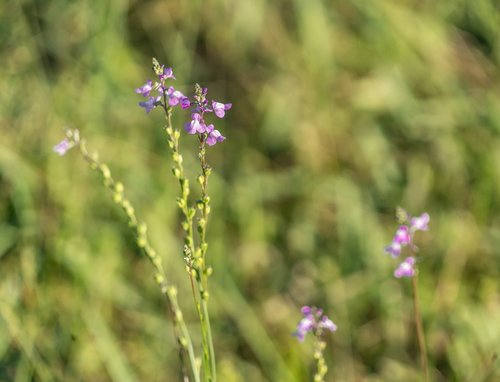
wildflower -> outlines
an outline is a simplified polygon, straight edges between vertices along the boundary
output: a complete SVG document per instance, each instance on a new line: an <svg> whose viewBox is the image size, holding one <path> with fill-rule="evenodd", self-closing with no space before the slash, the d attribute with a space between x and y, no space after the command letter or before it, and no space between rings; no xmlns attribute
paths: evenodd
<svg viewBox="0 0 500 382"><path fill-rule="evenodd" d="M419 217L415 217L410 219L410 226L413 231L421 230L423 231L427 231L428 229L428 225L430 218L429 214L428 213L424 213Z"/></svg>
<svg viewBox="0 0 500 382"><path fill-rule="evenodd" d="M150 98L146 101L138 103L140 107L144 107L146 112L147 113L148 113L154 108L157 106L158 102L160 102L161 98L160 96L156 97L148 97Z"/></svg>
<svg viewBox="0 0 500 382"><path fill-rule="evenodd" d="M416 261L415 257L411 256L407 258L401 263L399 265L394 272L394 276L397 278L406 277L413 277L416 273L414 265L415 265Z"/></svg>
<svg viewBox="0 0 500 382"><path fill-rule="evenodd" d="M175 106L182 102L182 100L186 98L183 93L182 93L174 88L175 87L170 86L166 91L166 94L169 99L169 105L171 106Z"/></svg>
<svg viewBox="0 0 500 382"><path fill-rule="evenodd" d="M393 242L396 242L402 245L406 245L410 243L411 239L411 238L408 227L404 225L401 226L397 228L399 229L397 230L393 239Z"/></svg>
<svg viewBox="0 0 500 382"><path fill-rule="evenodd" d="M181 108L184 109L186 109L190 107L191 103L188 97L185 96L180 99Z"/></svg>
<svg viewBox="0 0 500 382"><path fill-rule="evenodd" d="M398 257L401 253L403 247L408 245L414 248L413 241L413 235L415 231L420 230L424 231L428 230L428 225L430 218L428 213L424 213L419 217L412 217L407 214L402 208L398 208L398 214L400 215L404 214L407 218L399 221L405 221L407 224L400 225L397 230L391 244L385 247L385 252L389 254L393 257Z"/></svg>
<svg viewBox="0 0 500 382"><path fill-rule="evenodd" d="M396 215L399 223L401 224L397 230L390 245L385 247L385 252L388 253L394 257L400 256L404 247L409 246L413 254L418 248L413 243L413 235L417 230L427 231L430 218L429 213L424 213L418 217L412 217L402 208L398 207ZM394 272L394 276L397 278L406 277L413 277L416 272L415 266L416 262L416 259L413 255L406 258L397 268Z"/></svg>
<svg viewBox="0 0 500 382"><path fill-rule="evenodd" d="M390 245L385 247L385 252L391 254L394 258L399 256L400 255L402 250L402 246L401 243L400 243L393 241Z"/></svg>
<svg viewBox="0 0 500 382"><path fill-rule="evenodd" d="M230 109L232 106L232 104L231 103L225 104L214 101L212 101L212 107L214 112L217 117L222 118L225 116L225 111Z"/></svg>
<svg viewBox="0 0 500 382"><path fill-rule="evenodd" d="M206 132L208 132L208 135L206 139L206 143L210 146L214 146L217 142L221 142L227 139L223 136L221 134L218 130L214 129L214 126L215 125L211 124L206 127Z"/></svg>
<svg viewBox="0 0 500 382"><path fill-rule="evenodd" d="M148 80L144 85L140 87L135 89L135 93L143 95L144 97L148 97L150 93L153 89L153 84L151 80Z"/></svg>
<svg viewBox="0 0 500 382"><path fill-rule="evenodd" d="M161 65L160 67L160 71L159 78L162 82L169 78L176 79L174 75L173 74L173 70L171 67L165 68L164 65Z"/></svg>
<svg viewBox="0 0 500 382"><path fill-rule="evenodd" d="M53 151L60 155L61 156L65 155L66 152L74 146L74 143L69 141L66 137L64 140L63 140L53 147Z"/></svg>
<svg viewBox="0 0 500 382"><path fill-rule="evenodd" d="M198 113L193 113L192 115L192 119L191 121L186 123L185 125L185 129L189 134L204 133L206 132L206 126L203 120L201 115Z"/></svg>
<svg viewBox="0 0 500 382"><path fill-rule="evenodd" d="M292 334L302 343L305 337L308 332L311 332L315 335L320 335L323 329L330 330L328 331L334 332L337 330L337 326L325 315L323 315L323 311L314 307L305 306L300 309L303 317L299 322L296 331Z"/></svg>

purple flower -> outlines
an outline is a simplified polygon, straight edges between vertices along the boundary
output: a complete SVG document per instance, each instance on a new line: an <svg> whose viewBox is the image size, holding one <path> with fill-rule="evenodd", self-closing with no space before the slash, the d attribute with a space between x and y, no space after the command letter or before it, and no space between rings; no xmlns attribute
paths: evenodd
<svg viewBox="0 0 500 382"><path fill-rule="evenodd" d="M211 124L206 127L206 132L208 132L208 135L206 139L206 143L210 146L214 146L217 142L221 142L227 139L223 136L221 134L218 130L214 129L214 126L215 125Z"/></svg>
<svg viewBox="0 0 500 382"><path fill-rule="evenodd" d="M166 94L169 99L169 105L171 106L175 106L182 102L183 99L186 98L180 91L176 90L175 89L175 88L171 86L167 89Z"/></svg>
<svg viewBox="0 0 500 382"><path fill-rule="evenodd" d="M206 126L201 115L198 113L193 113L192 116L192 120L189 122L185 124L185 129L189 134L204 133L206 132Z"/></svg>
<svg viewBox="0 0 500 382"><path fill-rule="evenodd" d="M191 103L188 97L185 96L180 99L181 108L184 109L186 109L190 107L191 105Z"/></svg>
<svg viewBox="0 0 500 382"><path fill-rule="evenodd" d="M298 339L301 343L305 339L305 335L309 332L313 330L314 326L314 316L313 318L312 314L301 319L298 324L296 332L294 334Z"/></svg>
<svg viewBox="0 0 500 382"><path fill-rule="evenodd" d="M416 271L415 270L414 266L416 262L416 261L415 257L411 256L407 258L401 263L400 263L396 270L394 271L394 275L396 278L407 277L412 277L414 276Z"/></svg>
<svg viewBox="0 0 500 382"><path fill-rule="evenodd" d="M333 323L334 322L327 317L328 316L323 316L320 321L318 326L324 329L331 330L329 331L334 332L337 330L337 326Z"/></svg>
<svg viewBox="0 0 500 382"><path fill-rule="evenodd" d="M408 227L404 225L403 225L399 227L398 228L392 241L398 243L404 246L409 244L411 240L411 238Z"/></svg>
<svg viewBox="0 0 500 382"><path fill-rule="evenodd" d="M428 213L424 213L419 217L417 217L411 218L410 222L410 226L413 231L421 230L423 231L427 231L428 229L428 224L430 220L430 217Z"/></svg>
<svg viewBox="0 0 500 382"><path fill-rule="evenodd" d="M390 254L394 257L398 257L401 253L403 247L408 245L415 250L416 248L413 243L413 235L415 231L420 230L428 230L428 225L430 218L428 213L424 213L419 217L412 217L407 214L403 209L399 208L398 211L399 216L404 214L406 223L399 226L392 241L390 245L385 247L385 252Z"/></svg>
<svg viewBox="0 0 500 382"><path fill-rule="evenodd" d="M222 118L225 116L225 111L230 109L232 106L232 104L230 103L224 104L214 101L212 101L212 107L214 112L217 117Z"/></svg>
<svg viewBox="0 0 500 382"><path fill-rule="evenodd" d="M74 146L74 143L71 142L66 138L53 147L53 151L60 155L61 156L65 155L66 152Z"/></svg>
<svg viewBox="0 0 500 382"><path fill-rule="evenodd" d="M304 317L298 323L296 331L292 334L302 343L305 337L308 332L311 332L316 335L321 333L323 329L330 330L328 331L334 332L337 330L337 326L325 315L323 315L323 311L314 307L304 306L301 308L301 312Z"/></svg>
<svg viewBox="0 0 500 382"><path fill-rule="evenodd" d="M394 257L398 257L401 253L402 247L408 245L411 241L411 236L408 227L402 224L398 229L390 245L385 248L385 252L390 254Z"/></svg>
<svg viewBox="0 0 500 382"><path fill-rule="evenodd" d="M157 106L158 102L160 102L161 98L160 96L156 97L148 97L150 98L146 101L138 103L140 107L144 107L147 114L148 113L153 109L153 108Z"/></svg>
<svg viewBox="0 0 500 382"><path fill-rule="evenodd" d="M162 81L164 81L169 78L176 79L174 75L173 76L173 71L171 67L165 68L164 69L164 65L161 66L162 71L160 75L159 74L159 79Z"/></svg>
<svg viewBox="0 0 500 382"><path fill-rule="evenodd" d="M148 97L150 93L153 89L153 84L151 80L148 80L144 85L140 87L135 89L135 93L143 95L144 97Z"/></svg>
<svg viewBox="0 0 500 382"><path fill-rule="evenodd" d="M402 248L402 246L400 243L393 241L390 245L385 247L385 252L391 254L393 258L400 256Z"/></svg>

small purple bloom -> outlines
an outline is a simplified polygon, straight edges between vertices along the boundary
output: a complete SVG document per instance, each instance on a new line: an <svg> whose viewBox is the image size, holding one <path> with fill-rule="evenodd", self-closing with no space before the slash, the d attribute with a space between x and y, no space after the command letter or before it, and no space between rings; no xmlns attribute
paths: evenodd
<svg viewBox="0 0 500 382"><path fill-rule="evenodd" d="M160 102L161 98L160 96L156 97L148 97L150 98L146 101L138 103L140 107L144 107L147 114L148 113L152 110L152 109L156 107L158 102Z"/></svg>
<svg viewBox="0 0 500 382"><path fill-rule="evenodd" d="M206 143L210 146L214 146L217 142L221 142L225 140L226 138L217 130L213 128L215 127L211 124L212 125L207 126L207 132L209 132L209 133L206 139Z"/></svg>
<svg viewBox="0 0 500 382"><path fill-rule="evenodd" d="M319 323L319 327L329 330L332 332L334 332L337 330L337 326L333 323L334 322L327 317L328 316L323 316L320 321Z"/></svg>
<svg viewBox="0 0 500 382"><path fill-rule="evenodd" d="M66 152L74 146L75 145L71 142L66 138L53 147L53 151L60 155L61 156L65 155Z"/></svg>
<svg viewBox="0 0 500 382"><path fill-rule="evenodd" d="M313 312L313 308L312 308L308 306L303 306L301 309L301 313L305 316L309 315Z"/></svg>
<svg viewBox="0 0 500 382"><path fill-rule="evenodd" d="M415 274L415 270L414 266L416 262L415 258L413 256L409 256L411 257L406 258L397 268L394 272L394 276L397 278L406 277L413 277Z"/></svg>
<svg viewBox="0 0 500 382"><path fill-rule="evenodd" d="M185 130L190 134L202 133L206 132L206 128L207 128L203 120L201 115L198 113L193 113L192 116L192 120L189 122L185 124Z"/></svg>
<svg viewBox="0 0 500 382"><path fill-rule="evenodd" d="M179 104L183 98L187 98L180 92L181 91L175 90L175 88L171 86L167 89L166 94L169 99L169 105L171 106L175 106Z"/></svg>
<svg viewBox="0 0 500 382"><path fill-rule="evenodd" d="M393 242L401 244L402 246L410 244L411 238L408 227L404 225L403 225L399 227L393 239Z"/></svg>
<svg viewBox="0 0 500 382"><path fill-rule="evenodd" d="M402 246L401 244L394 241L389 245L390 246L385 247L385 252L391 254L393 258L400 256L402 248Z"/></svg>
<svg viewBox="0 0 500 382"><path fill-rule="evenodd" d="M313 330L314 326L314 318L312 315L308 315L300 320L297 326L297 329L295 333L294 333L300 342L303 342L305 335L309 332Z"/></svg>
<svg viewBox="0 0 500 382"><path fill-rule="evenodd" d="M143 95L144 97L148 97L150 93L153 89L153 84L151 80L148 80L144 85L140 87L135 89L135 93Z"/></svg>
<svg viewBox="0 0 500 382"><path fill-rule="evenodd" d="M171 67L165 68L164 68L162 64L162 69L163 69L162 73L159 75L159 79L162 81L164 81L169 78L176 79L174 75L173 74L173 70Z"/></svg>
<svg viewBox="0 0 500 382"><path fill-rule="evenodd" d="M232 104L230 103L224 104L214 101L212 101L212 107L214 112L217 117L222 118L225 116L225 111L230 109L232 106Z"/></svg>
<svg viewBox="0 0 500 382"><path fill-rule="evenodd" d="M430 220L430 217L428 213L424 213L419 217L415 217L410 219L410 225L411 229L415 231L419 230L426 231L428 230L428 224Z"/></svg>
<svg viewBox="0 0 500 382"><path fill-rule="evenodd" d="M316 335L324 329L334 332L337 330L337 326L325 315L323 315L323 310L312 307L306 306L301 307L301 312L304 317L298 323L296 331L292 334L302 343L305 337L308 332L312 332Z"/></svg>
<svg viewBox="0 0 500 382"><path fill-rule="evenodd" d="M191 105L191 103L188 97L185 96L180 99L181 108L184 109L186 109L190 107Z"/></svg>

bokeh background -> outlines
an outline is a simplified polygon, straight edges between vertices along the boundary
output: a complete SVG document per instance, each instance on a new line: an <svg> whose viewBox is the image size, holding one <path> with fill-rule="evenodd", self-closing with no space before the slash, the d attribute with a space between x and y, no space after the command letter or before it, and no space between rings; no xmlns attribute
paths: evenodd
<svg viewBox="0 0 500 382"><path fill-rule="evenodd" d="M311 340L299 344L291 335L300 317L299 308L305 304L321 306L340 328L327 341L328 381L419 381L418 350L413 332L410 282L392 278L396 262L382 252L395 231L394 210L400 204L416 215L426 211L431 215L430 232L418 233L421 296L433 381L500 381L500 293L500 9L497 1L390 1L152 0L79 0L69 1L15 0L0 3L0 381L177 381L179 365L172 330L149 263L137 250L122 213L76 151L62 158L52 153L52 146L63 138L65 126L78 128L124 186L167 266L170 279L178 285L185 317L198 344L197 323L181 253L182 240L175 198L179 189L170 172L171 164L160 111L145 114L133 90L151 77L151 57L175 68L176 87L188 94L196 81L207 87L212 98L233 104L233 109L217 125L228 140L210 149L212 210L209 232L209 258L215 272L211 280L211 309L220 381L310 381L313 365ZM194 138L184 135L183 148L188 174L197 176ZM180 127L189 115L180 111L173 118Z"/></svg>

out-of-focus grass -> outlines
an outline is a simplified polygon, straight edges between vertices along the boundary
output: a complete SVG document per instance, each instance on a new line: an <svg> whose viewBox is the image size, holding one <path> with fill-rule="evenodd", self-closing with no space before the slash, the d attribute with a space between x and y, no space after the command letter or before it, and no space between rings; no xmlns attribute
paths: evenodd
<svg viewBox="0 0 500 382"><path fill-rule="evenodd" d="M394 234L393 209L400 204L414 213L430 212L431 231L419 235L423 313L434 381L493 381L499 379L500 307L499 287L500 267L500 12L495 2L351 1L335 5L317 0L284 2L258 0L222 1L99 1L49 2L24 0L0 2L0 381L178 381L178 361L170 325L148 263L140 256L120 214L94 176L74 152L61 159L51 152L52 145L62 138L65 125L79 128L126 186L167 265L169 276L178 284L187 320L198 342L197 327L181 258L176 195L160 113L145 115L133 90L147 79L152 55L175 68L176 86L187 93L196 80L209 87L212 98L234 104L226 120L218 122L228 141L209 150L209 159L215 169L211 187L213 213L209 233L209 258L215 270L211 283L211 308L221 381L300 381L310 379L311 343L300 345L291 337L302 303L323 306L340 328L328 345L328 381L409 381L418 379L418 353L412 330L408 282L391 277L395 264L382 251ZM192 137L183 137L189 173L197 174ZM178 115L175 122L181 124L187 116Z"/></svg>

